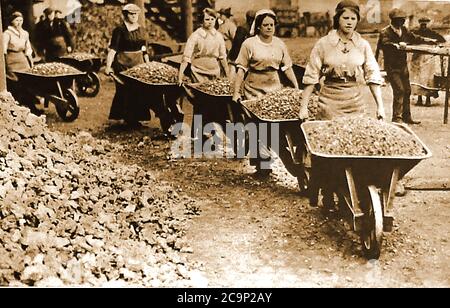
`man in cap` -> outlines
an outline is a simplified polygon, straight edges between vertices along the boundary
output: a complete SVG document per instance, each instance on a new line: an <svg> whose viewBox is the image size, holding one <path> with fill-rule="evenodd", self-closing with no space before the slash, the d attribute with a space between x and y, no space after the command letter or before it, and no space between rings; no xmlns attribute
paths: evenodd
<svg viewBox="0 0 450 308"><path fill-rule="evenodd" d="M231 13L231 8L226 8L228 9L223 9L219 10L219 20L220 25L218 31L223 35L225 42L227 54L228 54L232 46L232 42L235 36L237 29L237 27L235 23L231 20L231 16L233 16Z"/></svg>
<svg viewBox="0 0 450 308"><path fill-rule="evenodd" d="M431 107L431 97L438 98L439 94L438 89L435 88L434 77L436 72L437 62L439 58L433 55L414 54L412 59L411 72L411 80L414 85L412 88L413 95L418 95L417 105L421 106L423 103L422 95L426 96L426 105ZM447 42L443 36L428 27L432 20L428 17L421 17L418 21L420 25L419 29L411 31L415 34L424 37L436 40L438 44Z"/></svg>
<svg viewBox="0 0 450 308"><path fill-rule="evenodd" d="M49 7L44 10L45 19L36 25L36 31L37 39L47 62L56 61L59 57L64 56L67 52L71 52L74 48L74 44L72 32L68 23L63 20L55 18L55 10Z"/></svg>
<svg viewBox="0 0 450 308"><path fill-rule="evenodd" d="M410 101L411 89L407 59L407 55L403 48L407 44L424 44L435 43L435 40L422 37L414 34L405 27L405 24L407 16L405 12L395 7L389 14L392 23L381 31L378 43L378 47L383 51L384 59L384 68L387 74L387 77L390 82L393 92L393 108L392 121L397 123L420 124L420 122L412 119L410 107Z"/></svg>

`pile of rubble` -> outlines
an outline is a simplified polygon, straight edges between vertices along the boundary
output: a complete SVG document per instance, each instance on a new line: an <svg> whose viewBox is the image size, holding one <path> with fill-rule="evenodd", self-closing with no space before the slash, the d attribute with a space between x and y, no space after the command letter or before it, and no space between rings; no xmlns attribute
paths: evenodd
<svg viewBox="0 0 450 308"><path fill-rule="evenodd" d="M123 74L134 78L139 80L144 83L151 84L176 84L178 81L178 70L171 66L163 63L157 62L151 61L153 62L138 65L124 72Z"/></svg>
<svg viewBox="0 0 450 308"><path fill-rule="evenodd" d="M11 286L143 286L156 287L165 286L178 287L198 285L199 272L190 269L182 254L192 252L183 238L186 220L197 213L198 209L193 201L176 193L171 187L158 182L153 175L137 166L127 166L119 163L112 144L95 139L87 133L80 133L75 136L63 136L48 130L44 117L36 117L25 108L18 106L12 97L8 94L0 97L0 286Z"/></svg>
<svg viewBox="0 0 450 308"><path fill-rule="evenodd" d="M36 75L45 76L60 76L78 74L82 74L82 72L75 68L69 65L61 63L55 62L52 62L48 63L38 64L31 68L26 72Z"/></svg>
<svg viewBox="0 0 450 308"><path fill-rule="evenodd" d="M303 91L292 88L284 88L280 90L270 93L255 100L244 101L243 104L252 112L261 119L272 120L272 121L283 120L298 119L300 110ZM309 120L315 120L318 110L318 97L312 94L308 103Z"/></svg>
<svg viewBox="0 0 450 308"><path fill-rule="evenodd" d="M91 53L102 58L106 58L112 34L114 28L122 23L123 17L120 5L103 5L87 3L82 7L81 22L73 24L74 30L73 28L76 49L80 51ZM146 33L148 34L150 42L156 42L171 41L169 35L158 26L149 20L147 18L146 23Z"/></svg>

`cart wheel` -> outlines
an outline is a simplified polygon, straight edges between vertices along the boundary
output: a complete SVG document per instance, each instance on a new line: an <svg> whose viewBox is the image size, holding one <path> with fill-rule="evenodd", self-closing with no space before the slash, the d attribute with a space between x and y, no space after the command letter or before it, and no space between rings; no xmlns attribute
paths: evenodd
<svg viewBox="0 0 450 308"><path fill-rule="evenodd" d="M361 234L361 239L364 253L367 259L378 259L380 256L383 237L383 211L379 193L377 188L374 186L369 186L368 188L367 195L365 199L367 208L365 220L364 227Z"/></svg>
<svg viewBox="0 0 450 308"><path fill-rule="evenodd" d="M97 96L100 90L100 80L98 76L95 72L90 72L85 75L81 77L76 80L79 94L88 97L93 97Z"/></svg>
<svg viewBox="0 0 450 308"><path fill-rule="evenodd" d="M56 110L59 116L65 121L69 122L73 121L78 117L80 109L79 109L77 96L76 95L72 89L67 89L63 91L64 99L68 102L64 103L57 103L55 104Z"/></svg>

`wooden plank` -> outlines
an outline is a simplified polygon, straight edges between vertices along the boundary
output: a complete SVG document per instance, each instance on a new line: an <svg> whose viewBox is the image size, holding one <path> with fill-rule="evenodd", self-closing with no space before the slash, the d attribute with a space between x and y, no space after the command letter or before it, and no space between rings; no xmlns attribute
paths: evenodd
<svg viewBox="0 0 450 308"><path fill-rule="evenodd" d="M0 93L2 93L6 92L6 78L5 61L3 43L3 35L0 35ZM2 20L1 7L0 9L0 29L4 29L2 27Z"/></svg>

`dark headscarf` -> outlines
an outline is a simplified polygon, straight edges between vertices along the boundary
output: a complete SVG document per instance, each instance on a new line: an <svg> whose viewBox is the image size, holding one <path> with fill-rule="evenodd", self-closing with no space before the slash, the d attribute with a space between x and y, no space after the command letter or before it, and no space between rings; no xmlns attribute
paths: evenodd
<svg viewBox="0 0 450 308"><path fill-rule="evenodd" d="M14 12L10 15L10 16L9 20L10 24L17 18L19 17L23 18L23 14L21 12L17 11L16 11Z"/></svg>

